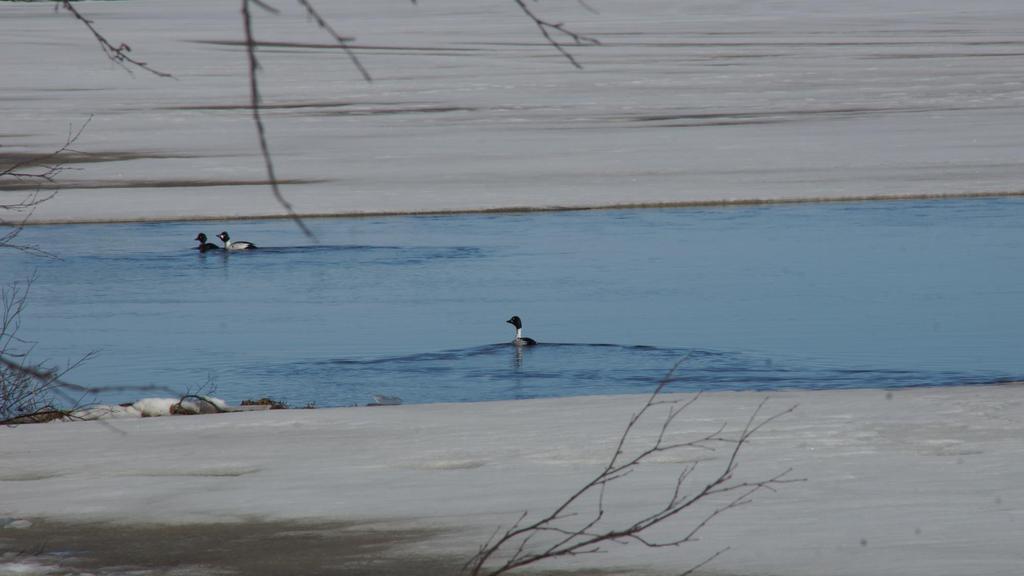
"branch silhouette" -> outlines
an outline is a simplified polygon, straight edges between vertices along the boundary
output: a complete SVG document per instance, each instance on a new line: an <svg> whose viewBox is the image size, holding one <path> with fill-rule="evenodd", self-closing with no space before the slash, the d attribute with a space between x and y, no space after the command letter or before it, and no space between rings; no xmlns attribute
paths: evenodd
<svg viewBox="0 0 1024 576"><path fill-rule="evenodd" d="M57 8L66 10L86 26L96 39L107 58L120 66L129 73L133 75L132 67L143 70L159 77L174 78L172 74L160 71L152 67L145 62L130 56L131 48L127 43L114 44L105 37L96 27L93 21L85 16L68 0L61 0Z"/></svg>
<svg viewBox="0 0 1024 576"><path fill-rule="evenodd" d="M241 0L241 14L248 71L249 100L261 155L267 176L274 198L306 236L315 241L315 235L282 192L269 145L266 126L262 114L262 101L258 75L261 68L256 52L259 44L255 34L252 7L256 6L268 13L276 15L281 13L275 6L264 0ZM547 43L560 53L578 70L583 67L569 50L569 46L601 45L597 38L574 32L563 23L548 20L542 17L524 0L512 0L526 16L533 22ZM172 74L157 69L131 55L132 48L126 43L115 44L99 31L94 22L75 7L70 0L60 0L56 8L65 10L82 23L92 34L108 59L125 69L129 74L134 75L133 68L140 69L160 77L175 78ZM351 46L352 38L341 35L320 13L309 0L296 0L311 20L335 40L366 82L372 82L372 77ZM582 0L578 4L587 11L597 12ZM417 4L417 0L410 0L413 5ZM564 37L569 43L559 39Z"/></svg>
<svg viewBox="0 0 1024 576"><path fill-rule="evenodd" d="M575 57L568 51L567 46L558 40L558 36L568 38L576 46L594 46L602 44L597 38L574 32L563 23L550 21L541 17L527 4L527 0L513 0L521 10L536 26L548 44L554 48L577 69L584 68ZM585 4L581 3L586 10L593 10Z"/></svg>
<svg viewBox="0 0 1024 576"><path fill-rule="evenodd" d="M65 169L61 156L68 152L76 152L74 145L92 119L91 115L77 130L70 126L66 139L63 145L49 153L26 157L0 169L0 189L5 180L20 183L28 181L36 188L17 201L0 203L0 212L7 212L20 216L13 222L0 215L0 227L8 227L11 229L0 236L0 248L13 249L39 256L57 258L53 254L33 245L20 244L15 242L34 212L35 208L57 196L57 190L44 191L45 187L54 183L57 178Z"/></svg>
<svg viewBox="0 0 1024 576"><path fill-rule="evenodd" d="M755 493L802 480L790 478L792 470L788 469L766 478L751 480L737 480L735 476L741 450L757 432L770 423L794 410L794 406L766 417L761 416L766 400L759 404L737 435L728 435L724 424L712 432L688 440L672 441L668 439L672 424L701 397L699 393L688 399L663 399L663 391L686 358L682 358L663 377L645 403L629 420L608 462L602 470L548 513L528 522L529 513L525 512L503 533L499 528L464 567L464 571L473 576L495 576L548 560L601 553L611 544L635 543L650 548L676 547L695 541L700 531L721 514L749 503ZM713 452L721 445L731 446L726 459L710 479L692 490L688 489L701 461L691 461L682 465L671 492L662 506L633 521L621 522L609 517L605 504L606 491L625 482L627 478L655 456L690 450ZM699 504L708 502L715 497L724 497L725 501L702 513L690 529L673 538L657 539L649 535L651 529L695 508ZM625 447L642 424L657 407L667 407L667 412L658 429L655 439L633 454ZM725 547L684 573L689 575L729 550ZM596 500L596 504L587 510L584 500Z"/></svg>

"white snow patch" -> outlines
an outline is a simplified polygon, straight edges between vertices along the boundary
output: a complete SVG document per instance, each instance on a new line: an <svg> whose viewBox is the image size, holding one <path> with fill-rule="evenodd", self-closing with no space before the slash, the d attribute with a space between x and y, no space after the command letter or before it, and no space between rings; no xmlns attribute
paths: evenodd
<svg viewBox="0 0 1024 576"><path fill-rule="evenodd" d="M179 403L179 398L144 398L133 403L132 407L139 412L141 416L146 417L164 416L171 415L171 407Z"/></svg>
<svg viewBox="0 0 1024 576"><path fill-rule="evenodd" d="M0 576L31 576L51 574L65 571L60 567L29 560L15 560L9 561L0 559Z"/></svg>
<svg viewBox="0 0 1024 576"><path fill-rule="evenodd" d="M11 521L4 525L4 529L25 529L30 528L33 524L31 521L23 519L17 519Z"/></svg>
<svg viewBox="0 0 1024 576"><path fill-rule="evenodd" d="M134 415L133 411L143 417L167 416L174 414L198 414L206 412L204 404L211 405L216 409L213 410L227 411L228 407L224 400L212 397L200 396L202 397L170 398L143 398L133 403L130 410L120 412L114 407L102 406L87 413L103 418L104 410L110 409L110 416L129 416ZM82 418L86 419L96 419L94 418Z"/></svg>

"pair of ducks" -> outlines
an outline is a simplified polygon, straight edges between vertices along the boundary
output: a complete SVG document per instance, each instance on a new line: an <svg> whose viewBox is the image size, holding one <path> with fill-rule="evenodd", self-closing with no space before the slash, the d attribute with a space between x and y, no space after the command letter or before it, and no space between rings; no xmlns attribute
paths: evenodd
<svg viewBox="0 0 1024 576"><path fill-rule="evenodd" d="M231 241L227 231L223 231L216 236L224 243L223 248L215 244L207 242L207 236L203 233L199 233L195 239L199 244L196 248L201 252L205 252L215 250L244 250L257 249L256 245L250 242L240 241Z"/></svg>

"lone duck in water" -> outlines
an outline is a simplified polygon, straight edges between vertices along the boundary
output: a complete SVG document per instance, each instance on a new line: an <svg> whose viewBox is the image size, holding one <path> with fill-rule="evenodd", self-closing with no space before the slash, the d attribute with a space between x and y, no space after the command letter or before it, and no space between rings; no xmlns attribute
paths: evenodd
<svg viewBox="0 0 1024 576"><path fill-rule="evenodd" d="M522 322L518 316L514 316L505 322L513 325L516 331L513 343L516 346L529 346L538 344L535 340L521 335L522 329Z"/></svg>
<svg viewBox="0 0 1024 576"><path fill-rule="evenodd" d="M231 241L227 231L222 231L217 237L224 242L224 249L229 250L242 250L257 249L256 245L250 242L240 241Z"/></svg>
<svg viewBox="0 0 1024 576"><path fill-rule="evenodd" d="M202 253L209 251L216 250L220 250L221 248L215 244L207 242L207 236L203 233L199 233L195 239L199 244L196 248Z"/></svg>

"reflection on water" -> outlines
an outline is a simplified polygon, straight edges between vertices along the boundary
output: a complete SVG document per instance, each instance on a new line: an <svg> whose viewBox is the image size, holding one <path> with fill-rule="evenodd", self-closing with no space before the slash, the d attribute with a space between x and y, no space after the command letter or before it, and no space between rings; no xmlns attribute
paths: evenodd
<svg viewBox="0 0 1024 576"><path fill-rule="evenodd" d="M1019 331L1024 322L1024 199L1004 198L717 208L309 220L320 243L312 244L288 221L49 226L26 229L22 240L61 255L60 261L7 253L0 264L3 279L19 279L37 273L20 335L37 343L32 358L63 362L97 349L101 354L72 373L73 381L92 386L154 385L193 391L211 379L228 401L269 395L295 404L342 405L371 402L374 393L401 397L407 402L465 401L647 391L681 355L692 354L672 386L686 390L881 387L972 383L1024 377ZM198 254L190 240L199 232L225 229L262 247L249 252ZM524 318L524 333L542 344L525 350L499 342L512 336L505 321L513 313Z"/></svg>

